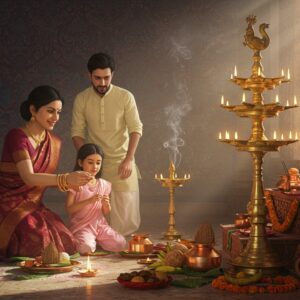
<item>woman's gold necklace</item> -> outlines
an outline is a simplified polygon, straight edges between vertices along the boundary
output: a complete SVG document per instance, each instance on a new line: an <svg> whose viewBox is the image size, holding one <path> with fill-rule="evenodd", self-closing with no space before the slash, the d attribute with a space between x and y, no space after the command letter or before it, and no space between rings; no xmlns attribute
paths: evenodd
<svg viewBox="0 0 300 300"><path fill-rule="evenodd" d="M28 126L26 126L26 129L28 133L29 137L31 137L34 141L35 142L37 147L39 146L44 139L45 137L45 129L43 132L40 136L36 137L33 135L31 131L30 131Z"/></svg>

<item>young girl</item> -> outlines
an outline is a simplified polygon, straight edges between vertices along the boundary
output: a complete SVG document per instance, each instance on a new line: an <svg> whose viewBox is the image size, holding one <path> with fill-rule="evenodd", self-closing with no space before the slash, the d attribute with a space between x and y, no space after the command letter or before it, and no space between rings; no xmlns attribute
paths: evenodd
<svg viewBox="0 0 300 300"><path fill-rule="evenodd" d="M119 251L124 250L126 243L125 238L110 227L107 222L105 217L111 210L109 199L109 195L111 191L111 184L105 180L100 178L102 170L102 162L104 155L101 148L94 144L85 144L79 149L75 166L75 170L82 170L91 174L94 178L88 183L81 187L80 191L70 190L68 193L66 207L71 219L70 224L70 229L76 239L77 249L81 254L93 253L96 249L96 244L100 245L104 250L115 251Z"/></svg>

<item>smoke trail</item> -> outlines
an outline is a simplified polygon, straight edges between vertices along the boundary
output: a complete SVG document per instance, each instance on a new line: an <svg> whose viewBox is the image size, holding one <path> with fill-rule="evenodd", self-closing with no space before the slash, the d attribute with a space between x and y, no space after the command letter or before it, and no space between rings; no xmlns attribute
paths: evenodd
<svg viewBox="0 0 300 300"><path fill-rule="evenodd" d="M191 106L189 102L192 100L189 94L187 83L186 64L185 66L186 61L192 58L191 52L186 46L180 45L177 41L171 40L173 46L170 52L170 55L175 62L179 68L172 74L173 76L174 87L176 92L176 103L168 106L164 109L167 119L166 124L171 130L171 136L168 140L163 143L163 145L169 152L169 159L178 167L181 161L182 156L180 152L178 148L184 146L184 141L182 137L183 133L184 133L181 127L182 118L191 110Z"/></svg>

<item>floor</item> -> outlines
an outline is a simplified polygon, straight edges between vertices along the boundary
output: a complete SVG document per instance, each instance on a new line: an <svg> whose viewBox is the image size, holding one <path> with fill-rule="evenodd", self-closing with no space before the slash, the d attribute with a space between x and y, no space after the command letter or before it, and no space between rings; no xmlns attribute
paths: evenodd
<svg viewBox="0 0 300 300"><path fill-rule="evenodd" d="M234 294L214 289L209 285L193 289L173 287L173 286L164 289L154 290L134 290L125 288L119 285L116 279L121 272L128 272L143 269L142 265L137 264L136 259L125 259L118 254L108 255L109 256L91 258L92 267L98 269L97 277L91 278L82 278L77 274L78 269L74 269L73 272L54 275L44 278L25 280L15 280L16 275L24 274L14 265L0 264L0 299L12 300L59 299L85 300L102 299L116 300L120 299L133 300L148 300L159 297L161 299L202 299L209 300L216 299L233 300L237 299L241 300L246 299L269 299L276 300L296 298L300 298L300 290L292 293L272 295L267 294L261 295L251 295ZM161 231L152 232L146 224L141 230L151 233L151 237L154 242L161 242ZM221 249L221 237L218 223L214 223L214 227L217 243L216 248ZM193 236L194 230L190 228L183 228L184 238L189 238ZM86 265L86 256L76 259L81 262L83 267Z"/></svg>

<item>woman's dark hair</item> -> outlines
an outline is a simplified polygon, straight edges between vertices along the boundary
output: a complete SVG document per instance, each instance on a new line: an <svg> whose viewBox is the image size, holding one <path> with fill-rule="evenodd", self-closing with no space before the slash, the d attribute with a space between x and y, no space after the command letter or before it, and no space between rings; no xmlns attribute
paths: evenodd
<svg viewBox="0 0 300 300"><path fill-rule="evenodd" d="M50 86L44 85L43 86L39 86L32 90L29 95L26 101L22 102L20 108L20 112L21 116L24 120L28 121L31 119L32 115L30 111L30 105L33 105L36 111L38 111L41 107L46 105L55 100L60 100L64 105L64 102L58 91L54 88Z"/></svg>
<svg viewBox="0 0 300 300"><path fill-rule="evenodd" d="M110 68L112 73L115 69L115 66L114 59L109 55L105 53L97 53L93 55L92 55L88 61L87 66L89 72L92 73L94 70L99 69L103 69Z"/></svg>
<svg viewBox="0 0 300 300"><path fill-rule="evenodd" d="M74 169L74 171L78 171L83 169L79 165L78 160L82 161L87 157L90 155L94 154L98 154L100 155L102 159L102 163L99 171L96 175L95 177L98 178L100 178L102 174L103 165L104 153L102 149L98 145L90 143L86 144L85 144L79 148L77 155L76 162Z"/></svg>

